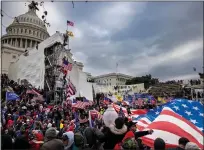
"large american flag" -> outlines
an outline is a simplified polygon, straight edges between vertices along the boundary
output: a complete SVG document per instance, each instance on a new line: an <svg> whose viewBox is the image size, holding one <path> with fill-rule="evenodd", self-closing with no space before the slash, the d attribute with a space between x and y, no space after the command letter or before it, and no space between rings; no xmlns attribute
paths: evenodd
<svg viewBox="0 0 204 150"><path fill-rule="evenodd" d="M154 131L152 135L149 135L142 137L143 143L153 148L154 140L159 137L163 139L166 143L166 148L177 147L179 138L184 137L188 138L190 141L196 143L202 150L203 146L203 132L204 134L203 125L204 114L203 111L203 106L201 103L194 101L183 99L175 99L175 100L167 103L154 109L150 109L145 115L141 115L135 118L133 118L133 121L137 122L137 126L138 130L144 130L153 129Z"/></svg>

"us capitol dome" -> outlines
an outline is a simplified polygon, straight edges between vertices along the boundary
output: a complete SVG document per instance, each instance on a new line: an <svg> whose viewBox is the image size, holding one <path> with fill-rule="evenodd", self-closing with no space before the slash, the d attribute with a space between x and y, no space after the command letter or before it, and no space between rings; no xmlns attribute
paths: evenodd
<svg viewBox="0 0 204 150"><path fill-rule="evenodd" d="M29 6L28 4L28 12L19 16L15 17L14 21L6 28L6 34L1 37L2 50L1 54L2 58L2 73L4 73L8 74L8 69L11 63L16 61L18 57L19 56L27 50L31 49L41 42L49 37L49 34L46 27L44 22L38 17L36 13L36 9L32 7L31 3Z"/></svg>

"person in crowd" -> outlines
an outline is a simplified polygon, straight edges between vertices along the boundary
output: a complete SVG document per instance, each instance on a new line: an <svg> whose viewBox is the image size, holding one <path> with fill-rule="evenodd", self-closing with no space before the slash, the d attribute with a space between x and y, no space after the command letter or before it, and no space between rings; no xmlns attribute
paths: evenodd
<svg viewBox="0 0 204 150"><path fill-rule="evenodd" d="M58 108L54 108L53 111L53 112L52 116L53 114L52 119L53 117L56 124L56 127L59 128L60 126L60 121L62 118L61 114L60 113Z"/></svg>
<svg viewBox="0 0 204 150"><path fill-rule="evenodd" d="M4 150L8 150L13 148L13 144L12 139L10 135L2 135L1 138L1 149Z"/></svg>
<svg viewBox="0 0 204 150"><path fill-rule="evenodd" d="M198 146L198 145L192 142L188 142L185 147L185 150L201 150Z"/></svg>
<svg viewBox="0 0 204 150"><path fill-rule="evenodd" d="M14 149L19 150L29 150L30 149L30 145L28 139L27 141L26 137L20 136L21 137L17 137L14 143Z"/></svg>
<svg viewBox="0 0 204 150"><path fill-rule="evenodd" d="M74 135L74 145L73 150L84 150L86 148L86 144L84 136L79 132L76 132Z"/></svg>
<svg viewBox="0 0 204 150"><path fill-rule="evenodd" d="M187 138L183 137L181 137L178 142L178 148L177 146L176 150L185 150L185 147L188 142L190 142Z"/></svg>
<svg viewBox="0 0 204 150"><path fill-rule="evenodd" d="M156 138L154 142L154 150L165 150L166 146L166 144L164 140L160 138Z"/></svg>
<svg viewBox="0 0 204 150"><path fill-rule="evenodd" d="M88 147L92 149L102 150L103 148L102 144L104 140L105 137L103 133L99 130L95 128L87 127L84 132L84 136L87 146Z"/></svg>
<svg viewBox="0 0 204 150"><path fill-rule="evenodd" d="M62 141L59 139L57 139L57 131L56 129L51 127L52 128L47 129L47 131L45 133L45 138L44 143L41 148L41 150L64 150L64 146Z"/></svg>
<svg viewBox="0 0 204 150"><path fill-rule="evenodd" d="M62 139L64 146L64 150L73 150L74 142L74 133L71 131L67 132L65 132L62 137Z"/></svg>
<svg viewBox="0 0 204 150"><path fill-rule="evenodd" d="M136 128L137 130L136 125L137 122L133 123L135 122L130 121L129 123L128 121L128 126L129 132L133 133L135 137L135 139L139 139L137 138L150 134L154 133L153 132L153 130L144 131L140 131L136 132Z"/></svg>
<svg viewBox="0 0 204 150"><path fill-rule="evenodd" d="M138 138L146 135L154 133L153 132L153 130L143 131L136 132L136 123L135 123L131 121L130 122L129 121L127 125L128 127L128 131L125 135L125 136L122 141L122 142L117 143L114 149L116 150L121 148L121 145L123 145L122 147L124 148L125 146L125 149L144 149L144 148L141 142L138 142Z"/></svg>
<svg viewBox="0 0 204 150"><path fill-rule="evenodd" d="M43 139L44 141L44 136L43 135L40 131L36 130L33 130L32 132L33 136L33 140L30 141L31 149L34 150L40 150L40 148L43 144L44 142Z"/></svg>
<svg viewBox="0 0 204 150"><path fill-rule="evenodd" d="M109 127L103 127L105 128L101 131L104 133L105 137L104 149L113 149L118 142L122 141L122 140L124 137L126 133L128 128L127 127L125 124L124 119L120 117L116 118L114 123L109 125Z"/></svg>

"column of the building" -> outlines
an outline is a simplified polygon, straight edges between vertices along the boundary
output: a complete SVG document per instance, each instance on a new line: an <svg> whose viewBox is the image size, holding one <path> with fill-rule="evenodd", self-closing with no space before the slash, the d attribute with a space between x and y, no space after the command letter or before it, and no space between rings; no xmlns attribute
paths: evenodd
<svg viewBox="0 0 204 150"><path fill-rule="evenodd" d="M31 40L30 42L30 46L32 49L32 44L33 40Z"/></svg>
<svg viewBox="0 0 204 150"><path fill-rule="evenodd" d="M29 47L32 48L32 40L30 40L30 44Z"/></svg>
<svg viewBox="0 0 204 150"><path fill-rule="evenodd" d="M15 46L15 40L16 39L12 38L12 46Z"/></svg>
<svg viewBox="0 0 204 150"><path fill-rule="evenodd" d="M25 48L29 47L27 45L27 39L25 39Z"/></svg>
<svg viewBox="0 0 204 150"><path fill-rule="evenodd" d="M12 45L12 37L10 40L10 45Z"/></svg>
<svg viewBox="0 0 204 150"><path fill-rule="evenodd" d="M23 46L23 42L21 37L20 42L20 48L24 47Z"/></svg>
<svg viewBox="0 0 204 150"><path fill-rule="evenodd" d="M34 48L36 45L36 41L32 41L34 42Z"/></svg>
<svg viewBox="0 0 204 150"><path fill-rule="evenodd" d="M18 47L18 42L16 37L15 42L15 47Z"/></svg>

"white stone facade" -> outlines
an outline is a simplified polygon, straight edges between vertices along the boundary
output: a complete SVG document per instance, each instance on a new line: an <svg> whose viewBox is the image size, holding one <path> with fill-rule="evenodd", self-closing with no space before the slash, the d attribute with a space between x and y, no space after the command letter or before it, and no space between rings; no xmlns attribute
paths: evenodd
<svg viewBox="0 0 204 150"><path fill-rule="evenodd" d="M34 9L29 9L27 13L21 15L15 18L12 24L7 27L6 30L7 34L6 34L1 37L1 41L2 47L1 45L2 53L2 73L4 73L8 74L8 69L11 63L16 61L21 54L25 52L25 50L27 50L31 49L36 46L41 42L49 37L49 34L43 21L38 17Z"/></svg>
<svg viewBox="0 0 204 150"><path fill-rule="evenodd" d="M125 85L126 81L133 78L132 76L127 75L119 73L115 74L117 73L109 73L111 74L107 74L94 77L94 79L95 83L108 86L124 85Z"/></svg>

